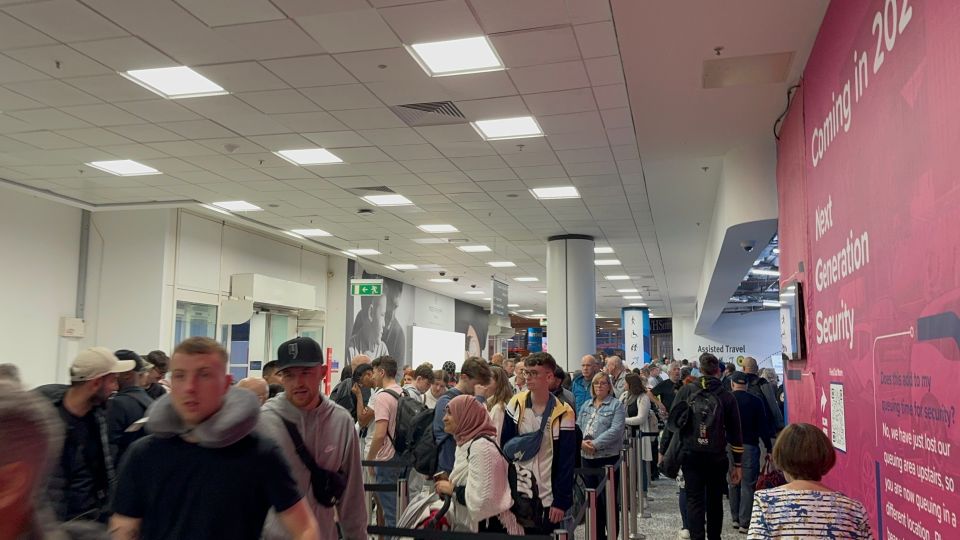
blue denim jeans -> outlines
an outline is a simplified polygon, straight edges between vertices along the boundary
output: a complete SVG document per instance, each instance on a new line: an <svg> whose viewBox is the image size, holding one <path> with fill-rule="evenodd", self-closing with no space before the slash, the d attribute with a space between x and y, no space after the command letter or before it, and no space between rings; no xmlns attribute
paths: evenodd
<svg viewBox="0 0 960 540"><path fill-rule="evenodd" d="M381 492L377 494L384 513L384 525L390 527L395 527L397 522L397 496L396 491L392 492ZM396 486L403 470L402 468L384 467L377 466L375 469L376 484L391 484Z"/></svg>
<svg viewBox="0 0 960 540"><path fill-rule="evenodd" d="M742 460L742 475L741 482L737 485L730 484L728 492L731 515L740 526L749 528L751 517L755 488L759 473L760 455L760 446L745 444Z"/></svg>

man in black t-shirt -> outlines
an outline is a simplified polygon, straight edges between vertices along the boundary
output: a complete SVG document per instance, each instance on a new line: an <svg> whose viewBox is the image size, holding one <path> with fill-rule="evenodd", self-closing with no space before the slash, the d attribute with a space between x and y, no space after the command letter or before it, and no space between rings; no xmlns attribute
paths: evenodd
<svg viewBox="0 0 960 540"><path fill-rule="evenodd" d="M121 464L110 527L113 537L148 540L223 538L233 540L259 540L268 510L273 507L283 525L295 539L315 539L318 535L318 526L305 500L294 482L288 465L276 443L255 431L259 414L259 402L255 395L242 389L232 388L226 372L227 353L217 341L207 338L193 337L176 346L170 365L172 374L171 392L157 401L151 409L147 429L151 434L130 446Z"/></svg>
<svg viewBox="0 0 960 540"><path fill-rule="evenodd" d="M656 385L651 391L663 404L668 411L670 410L678 388L679 388L681 379L681 370L679 362L672 362L668 371L668 379Z"/></svg>

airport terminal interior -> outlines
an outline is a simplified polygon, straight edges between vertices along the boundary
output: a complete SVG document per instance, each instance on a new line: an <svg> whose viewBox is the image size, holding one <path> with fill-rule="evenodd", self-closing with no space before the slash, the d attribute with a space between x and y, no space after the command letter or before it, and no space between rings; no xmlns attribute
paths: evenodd
<svg viewBox="0 0 960 540"><path fill-rule="evenodd" d="M947 540L960 538L959 464L951 456L960 399L960 263L960 2L942 0L0 0L0 299L0 538L299 539L421 538L426 540L589 539L860 539Z"/></svg>

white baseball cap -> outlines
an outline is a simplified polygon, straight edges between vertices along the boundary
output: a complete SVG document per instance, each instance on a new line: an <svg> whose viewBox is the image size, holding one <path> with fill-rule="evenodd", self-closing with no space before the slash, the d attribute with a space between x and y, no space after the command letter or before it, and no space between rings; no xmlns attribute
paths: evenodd
<svg viewBox="0 0 960 540"><path fill-rule="evenodd" d="M93 380L111 373L121 373L133 370L137 363L133 360L119 360L112 351L104 347L93 347L79 353L70 368L70 374L71 382L83 382Z"/></svg>

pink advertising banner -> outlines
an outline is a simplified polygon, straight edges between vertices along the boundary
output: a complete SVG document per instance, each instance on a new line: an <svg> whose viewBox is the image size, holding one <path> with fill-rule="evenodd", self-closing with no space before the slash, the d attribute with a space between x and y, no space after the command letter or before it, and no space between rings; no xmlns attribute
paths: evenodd
<svg viewBox="0 0 960 540"><path fill-rule="evenodd" d="M804 73L804 81L783 127L779 150L780 226L783 281L797 280L804 284L806 359L788 363L787 393L790 419L822 426L839 452L838 464L825 481L866 504L878 539L957 539L960 496L956 483L960 474L960 425L960 176L960 0L834 0L829 8Z"/></svg>

